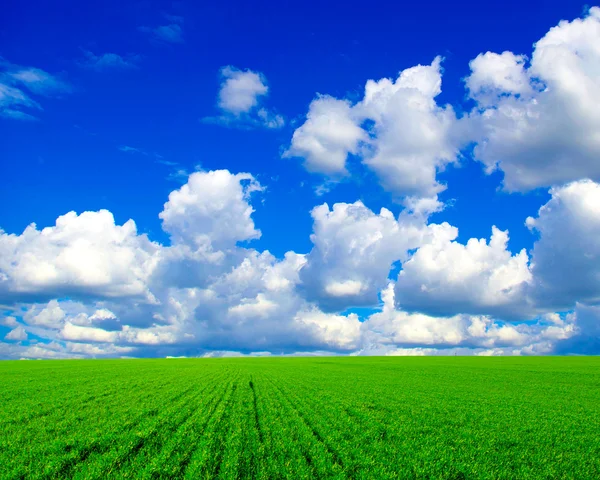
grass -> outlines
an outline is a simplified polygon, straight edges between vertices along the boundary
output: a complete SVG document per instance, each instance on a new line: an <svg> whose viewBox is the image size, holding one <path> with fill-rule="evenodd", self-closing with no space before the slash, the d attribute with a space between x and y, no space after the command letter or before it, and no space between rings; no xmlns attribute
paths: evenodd
<svg viewBox="0 0 600 480"><path fill-rule="evenodd" d="M0 362L0 478L220 478L493 479L600 479L600 358L476 358L460 357L404 358L214 359L118 360Z"/></svg>

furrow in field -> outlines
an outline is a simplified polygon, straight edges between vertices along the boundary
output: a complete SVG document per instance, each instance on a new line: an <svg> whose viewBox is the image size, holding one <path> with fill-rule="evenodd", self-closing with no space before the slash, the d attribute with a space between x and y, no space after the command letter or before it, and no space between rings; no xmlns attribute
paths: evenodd
<svg viewBox="0 0 600 480"><path fill-rule="evenodd" d="M226 378L220 377L214 381L214 390L212 394L204 397L203 404L199 404L195 413L184 423L143 471L139 476L151 478L182 478L191 460L192 456L207 428L226 396L227 388Z"/></svg>
<svg viewBox="0 0 600 480"><path fill-rule="evenodd" d="M248 457L245 461L250 467L249 475L244 478L295 479L302 479L315 478L316 474L314 469L307 460L305 453L297 445L298 432L293 420L277 400L268 384L259 376L254 375L252 378L254 394L246 406L249 426L246 435L244 452L249 451ZM262 441L255 424L257 414L262 435Z"/></svg>
<svg viewBox="0 0 600 480"><path fill-rule="evenodd" d="M78 474L82 470L90 475L94 472L98 473L98 466L102 464L106 465L112 459L116 462L138 450L143 446L143 436L133 434L134 429L138 432L150 428L148 425L163 421L164 416L163 412L159 412L160 404L166 402L176 408L189 402L188 396L194 395L194 384L182 390L172 387L170 391L161 392L161 396L151 391L143 390L147 403L139 403L140 398L135 396L140 392L123 392L119 404L109 406L105 405L96 412L90 412L90 416L95 414L102 420L99 424L91 425L72 440L65 444L65 439L58 440L59 455L55 455L57 465L49 469L50 477L57 468L64 476ZM63 431L68 434L68 422L61 425ZM135 416L125 414L132 409Z"/></svg>
<svg viewBox="0 0 600 480"><path fill-rule="evenodd" d="M200 438L184 473L184 478L217 478L221 463L225 446L226 434L230 427L229 422L232 406L236 398L236 393L238 389L238 382L237 373L232 373L223 400L219 405L214 414L206 426L204 433Z"/></svg>
<svg viewBox="0 0 600 480"><path fill-rule="evenodd" d="M357 478L377 464L380 477L384 478L388 477L390 465L397 461L397 457L385 458L390 451L388 437L388 429L363 417L351 416L342 406L341 402L326 397L320 391L306 388L303 384L300 391L297 382L293 386L282 380L282 387L287 399L299 410L303 411L302 417L309 424L315 435L333 451L340 462L344 467L344 472L347 478ZM369 445L368 450L363 447Z"/></svg>
<svg viewBox="0 0 600 480"><path fill-rule="evenodd" d="M228 426L224 435L224 444L221 459L215 474L215 478L231 479L240 478L248 478L247 474L249 465L243 451L244 439L244 431L253 428L251 417L245 415L246 407L250 402L250 389L247 382L240 377L235 400L230 407L230 411L228 421Z"/></svg>
<svg viewBox="0 0 600 480"><path fill-rule="evenodd" d="M73 454L61 461L56 465L47 465L46 472L47 478L99 477L103 466L117 465L126 458L134 454L142 448L147 438L151 436L151 432L157 430L156 425L165 422L171 412L186 405L189 401L189 397L195 395L191 386L183 392L177 395L178 399L170 410L161 414L140 416L137 420L131 423L126 427L120 427L119 417L114 418L113 425L106 425L95 430L85 432L85 436L80 434L76 443L82 445L72 449ZM112 471L109 466L108 472Z"/></svg>
<svg viewBox="0 0 600 480"><path fill-rule="evenodd" d="M343 475L343 465L337 453L328 445L323 440L322 436L318 434L302 414L287 397L285 392L280 389L276 382L272 378L268 378L270 385L275 397L279 403L281 409L280 411L293 426L293 441L296 447L300 448L309 466L314 472L315 476L319 478L345 478Z"/></svg>
<svg viewBox="0 0 600 480"><path fill-rule="evenodd" d="M138 426L135 432L130 431L127 436L132 440L132 447L123 451L115 450L116 457L109 462L109 458L104 457L95 462L99 467L100 471L109 474L114 474L123 478L137 478L140 472L147 468L154 461L156 456L162 449L164 445L169 443L183 425L187 423L206 402L210 401L219 385L219 375L201 379L202 383L192 383L189 388L193 394L184 397L181 401L174 405L168 401L156 406L160 412L155 422L150 420ZM82 471L82 479L87 477ZM118 441L122 444L123 440Z"/></svg>
<svg viewBox="0 0 600 480"><path fill-rule="evenodd" d="M119 398L113 397L110 404L105 396L104 402L87 403L78 409L74 406L58 415L32 422L20 430L18 435L12 435L10 448L20 455L13 457L13 465L7 467L15 473L24 471L27 476L34 478L41 478L46 475L53 476L58 472L69 473L70 466L85 460L94 452L106 450L105 443L101 439L107 435L107 421L111 419L110 410L119 411L124 405L130 407L130 403ZM33 433L41 440L32 444L28 440ZM81 425L86 425L87 429L81 430ZM22 456L25 451L27 456Z"/></svg>

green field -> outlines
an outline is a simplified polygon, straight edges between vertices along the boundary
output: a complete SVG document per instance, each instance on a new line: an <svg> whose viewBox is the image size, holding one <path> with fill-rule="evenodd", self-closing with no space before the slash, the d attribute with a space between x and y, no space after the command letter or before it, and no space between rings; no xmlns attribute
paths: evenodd
<svg viewBox="0 0 600 480"><path fill-rule="evenodd" d="M330 478L525 479L600 478L600 358L479 358L457 357L417 358L351 358L109 360L0 362L0 478Z"/></svg>

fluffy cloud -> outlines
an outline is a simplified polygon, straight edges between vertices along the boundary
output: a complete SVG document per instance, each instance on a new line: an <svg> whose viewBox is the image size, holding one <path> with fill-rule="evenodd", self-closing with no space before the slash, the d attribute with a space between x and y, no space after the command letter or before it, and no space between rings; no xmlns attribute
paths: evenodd
<svg viewBox="0 0 600 480"><path fill-rule="evenodd" d="M258 105L259 97L266 95L268 91L268 87L265 78L259 73L254 72L250 70L242 71L230 66L221 69L222 82L218 98L218 107L225 111L237 115L248 112Z"/></svg>
<svg viewBox="0 0 600 480"><path fill-rule="evenodd" d="M457 123L455 114L451 106L439 106L434 99L441 93L441 58L437 57L430 65L419 65L402 71L394 82L388 78L367 81L363 100L353 105L347 101L324 96L311 102L305 123L294 132L291 145L284 155L304 157L307 170L324 174L335 178L347 174L346 163L349 154L358 155L365 164L376 173L382 186L396 197L409 202L424 198L434 200L445 187L436 181L436 174L458 157L460 142L455 130Z"/></svg>
<svg viewBox="0 0 600 480"><path fill-rule="evenodd" d="M516 55L506 50L501 55L490 52L478 55L475 59L470 62L471 74L466 80L466 85L471 98L475 99L482 105L494 105L502 95L529 95L534 92L524 66L527 59L524 55Z"/></svg>
<svg viewBox="0 0 600 480"><path fill-rule="evenodd" d="M15 327L19 326L19 324L14 316L6 316L2 318L0 318L0 325L6 326L9 327Z"/></svg>
<svg viewBox="0 0 600 480"><path fill-rule="evenodd" d="M587 179L551 189L552 198L548 203L541 207L536 218L528 217L526 223L528 227L539 234L539 240L535 243L532 254L532 271L535 281L534 295L537 303L552 309L572 309L577 301L592 304L600 303L600 232L600 185Z"/></svg>
<svg viewBox="0 0 600 480"><path fill-rule="evenodd" d="M569 314L566 319L561 321L560 325L567 322L573 326L573 335L559 337L559 341L554 346L553 353L558 354L573 354L596 355L600 354L600 307L596 306L590 306L579 304L573 313Z"/></svg>
<svg viewBox="0 0 600 480"><path fill-rule="evenodd" d="M5 335L4 339L7 340L18 341L22 341L27 339L27 334L23 326L18 326Z"/></svg>
<svg viewBox="0 0 600 480"><path fill-rule="evenodd" d="M36 306L27 311L24 317L24 319L28 325L50 328L59 328L61 327L66 316L65 311L60 306L58 301L54 299L49 302L46 306L39 311Z"/></svg>
<svg viewBox="0 0 600 480"><path fill-rule="evenodd" d="M55 226L38 230L35 224L29 225L21 235L9 234L0 231L0 297L11 298L25 298L29 296L54 297L77 295L95 295L108 297L135 296L151 298L146 283L156 264L159 246L149 241L145 235L138 235L135 224L131 219L121 226L115 224L113 216L109 211L103 210L97 212L69 213L57 218Z"/></svg>
<svg viewBox="0 0 600 480"><path fill-rule="evenodd" d="M420 313L409 313L395 307L394 286L391 282L382 293L384 304L381 312L371 315L363 325L363 348L361 353L376 354L414 354L414 348L425 349L423 354L431 354L436 352L431 348L452 349L460 348L459 354L541 354L550 352L555 341L569 338L574 333L573 319L558 322L541 318L536 323L527 323L513 324L496 321L487 316L461 314L445 317L434 317Z"/></svg>
<svg viewBox="0 0 600 480"><path fill-rule="evenodd" d="M441 60L438 56L429 66L417 66L402 71L395 82L385 79L377 81L370 80L366 83L364 100L358 107L366 118L375 121L370 134L373 138L364 161L379 177L380 181L385 189L400 197L434 197L445 188L436 181L436 173L455 160L458 154L458 143L454 138L453 128L456 122L456 117L451 106L439 107L434 98L441 93Z"/></svg>
<svg viewBox="0 0 600 480"><path fill-rule="evenodd" d="M246 128L257 126L273 129L281 128L286 123L282 116L262 106L263 99L267 96L269 89L265 76L261 73L250 70L240 70L232 66L226 66L220 70L221 82L217 105L222 113L217 117L206 117L202 120L209 123L215 123L226 126L235 126Z"/></svg>
<svg viewBox="0 0 600 480"><path fill-rule="evenodd" d="M508 234L494 227L490 241L473 239L463 245L456 241L458 230L447 224L427 224L427 215L438 203L424 199L415 201L397 217L385 208L376 214L360 202L318 206L313 211L313 249L306 255L288 251L283 259L239 244L261 236L252 218L252 193L263 189L250 174L221 171L192 173L183 187L171 193L160 216L171 241L169 246L154 244L138 233L132 220L119 227L109 211L73 213L57 218L56 225L39 230L32 225L21 235L0 234L0 282L3 298L10 306L1 323L11 328L4 339L21 342L1 345L0 356L34 358L77 358L87 356L131 356L204 355L211 352L317 352L397 355L447 352L486 354L537 354L594 349L597 344L583 341L598 329L594 308L579 303L575 314L555 314L577 301L596 302L596 250L591 239L598 237L599 185L585 180L551 190L552 198L527 225L541 235L533 250L531 266L525 250L513 256L507 248ZM357 315L338 313L353 305L376 307L380 293L384 306L361 322ZM388 276L392 263L403 262L397 285L389 283ZM571 266L583 272L579 283L568 276ZM34 344L26 341L28 333L46 341ZM560 256L565 265L546 263ZM557 288L546 292L546 284ZM548 298L562 299L554 304Z"/></svg>
<svg viewBox="0 0 600 480"><path fill-rule="evenodd" d="M14 65L0 57L0 116L16 119L27 120L37 120L31 111L41 111L42 107L39 102L30 96L53 96L70 91L70 86L57 77L37 68Z"/></svg>
<svg viewBox="0 0 600 480"><path fill-rule="evenodd" d="M486 314L505 316L529 317L533 313L527 306L526 291L531 278L528 255L524 249L514 256L507 248L508 233L493 227L490 241L472 238L464 245L454 240L458 235L457 229L446 224L436 228L434 240L418 249L403 265L396 287L397 299L402 308L412 311L419 311L434 315L451 315L459 313Z"/></svg>
<svg viewBox="0 0 600 480"><path fill-rule="evenodd" d="M314 245L300 274L306 297L326 310L341 310L351 306L376 304L378 291L385 286L392 263L406 259L407 251L422 245L432 236L431 229L422 216L403 213L396 219L390 211L383 207L378 215L369 209L360 201L353 204L336 203L331 210L327 204L316 207L311 212L314 223L311 239Z"/></svg>
<svg viewBox="0 0 600 480"><path fill-rule="evenodd" d="M504 172L504 187L510 191L525 191L540 187L560 184L583 178L600 179L600 113L596 107L600 102L600 51L597 47L600 42L600 8L592 7L585 18L561 22L536 43L529 67L524 56L506 52L499 54L488 52L479 56L471 62L471 75L465 80L472 98L479 102L479 106L469 119L471 133L478 142L474 154L490 172L498 168Z"/></svg>
<svg viewBox="0 0 600 480"><path fill-rule="evenodd" d="M358 154L359 143L367 140L368 135L360 126L360 119L354 111L350 102L327 96L321 96L311 102L305 123L296 130L293 135L290 148L284 153L284 157L304 157L306 169L312 172L324 174L333 177L344 176L348 173L346 167L346 160L349 154Z"/></svg>
<svg viewBox="0 0 600 480"><path fill-rule="evenodd" d="M159 216L163 220L163 229L171 235L173 243L188 245L198 249L224 249L233 247L237 242L259 238L261 234L255 227L251 215L254 210L248 202L250 196L253 192L262 191L262 186L248 173L232 174L226 170L207 172L196 172L190 175L186 184L171 193L168 200Z"/></svg>

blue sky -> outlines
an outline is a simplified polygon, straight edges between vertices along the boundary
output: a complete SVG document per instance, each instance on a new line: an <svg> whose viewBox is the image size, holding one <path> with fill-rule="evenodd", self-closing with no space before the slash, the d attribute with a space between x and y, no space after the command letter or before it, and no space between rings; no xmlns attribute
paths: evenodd
<svg viewBox="0 0 600 480"><path fill-rule="evenodd" d="M553 2L509 2L331 4L239 3L200 5L193 2L108 2L86 5L77 2L10 2L0 21L0 229L0 303L4 306L1 357L202 355L238 352L379 354L426 353L579 353L577 345L597 346L596 302L600 300L600 252L589 239L598 231L599 129L598 115L584 108L600 97L598 9L571 1Z"/></svg>

